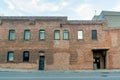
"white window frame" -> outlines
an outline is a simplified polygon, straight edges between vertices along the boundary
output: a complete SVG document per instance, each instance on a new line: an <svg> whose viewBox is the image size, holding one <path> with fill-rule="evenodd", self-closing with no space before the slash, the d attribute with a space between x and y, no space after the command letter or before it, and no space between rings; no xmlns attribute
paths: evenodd
<svg viewBox="0 0 120 80"><path fill-rule="evenodd" d="M80 40L84 39L84 34L83 30L78 30L77 33L78 36L78 40Z"/></svg>

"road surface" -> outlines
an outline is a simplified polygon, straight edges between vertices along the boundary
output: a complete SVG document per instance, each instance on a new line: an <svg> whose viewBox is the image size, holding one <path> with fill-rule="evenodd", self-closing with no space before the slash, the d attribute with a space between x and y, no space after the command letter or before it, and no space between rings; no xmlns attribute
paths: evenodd
<svg viewBox="0 0 120 80"><path fill-rule="evenodd" d="M25 71L20 72L22 71L18 72L20 71L1 71L0 74L0 80L120 80L120 72L87 72L71 71L31 71L25 72L27 71L23 72Z"/></svg>

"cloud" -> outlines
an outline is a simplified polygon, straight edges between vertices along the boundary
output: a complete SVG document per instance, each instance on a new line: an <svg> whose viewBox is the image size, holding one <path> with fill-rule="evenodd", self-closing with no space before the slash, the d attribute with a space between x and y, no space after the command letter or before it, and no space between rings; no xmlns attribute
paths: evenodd
<svg viewBox="0 0 120 80"><path fill-rule="evenodd" d="M32 0L31 3L33 4L37 4L40 0Z"/></svg>
<svg viewBox="0 0 120 80"><path fill-rule="evenodd" d="M8 5L10 9L15 9L16 7L16 10L25 12L29 13L38 12L51 11L55 11L59 10L60 7L57 5L53 3L49 2L44 3L39 0L19 0L19 3L18 0L4 0L4 2ZM65 6L65 3L64 4Z"/></svg>
<svg viewBox="0 0 120 80"><path fill-rule="evenodd" d="M119 5L115 6L116 7L112 10L116 11L120 11L120 5Z"/></svg>
<svg viewBox="0 0 120 80"><path fill-rule="evenodd" d="M69 4L69 2L63 1L61 2L61 6L68 6Z"/></svg>
<svg viewBox="0 0 120 80"><path fill-rule="evenodd" d="M41 6L38 6L40 11L42 12L47 11L57 11L61 8L60 7L51 3L44 3L46 4L42 4Z"/></svg>
<svg viewBox="0 0 120 80"><path fill-rule="evenodd" d="M9 7L9 9L14 10L15 8L14 4L9 0L4 0L4 1Z"/></svg>
<svg viewBox="0 0 120 80"><path fill-rule="evenodd" d="M95 11L92 4L88 4L87 2L85 3L81 2L78 0L52 0L51 1L47 0L3 0L6 5L7 3L7 8L5 4L5 7L2 7L3 10L7 10L8 11L4 11L2 12L6 15L11 15L9 16L13 15L14 17L14 15L21 16L19 15L29 16L27 15L32 16L30 15L35 16L40 16L38 15L45 16L52 15L52 16L56 15L54 16L66 16L73 17L69 19L75 18L80 19L91 19L91 17L94 17L90 15L94 15Z"/></svg>
<svg viewBox="0 0 120 80"><path fill-rule="evenodd" d="M4 16L4 15L6 11L4 10L0 7L0 16Z"/></svg>
<svg viewBox="0 0 120 80"><path fill-rule="evenodd" d="M95 10L93 6L89 4L85 4L87 3L83 4L79 5L81 6L77 6L77 8L75 10L76 14L80 17L86 20L86 19L90 19L92 16L90 15L93 15Z"/></svg>

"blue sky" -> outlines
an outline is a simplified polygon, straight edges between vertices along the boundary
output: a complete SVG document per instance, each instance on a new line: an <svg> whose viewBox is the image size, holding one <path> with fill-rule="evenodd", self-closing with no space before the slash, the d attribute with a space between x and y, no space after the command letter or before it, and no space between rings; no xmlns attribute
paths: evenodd
<svg viewBox="0 0 120 80"><path fill-rule="evenodd" d="M0 15L3 16L67 16L69 20L88 20L92 19L92 18L95 14L98 15L99 15L101 11L105 10L110 11L120 11L120 0L0 0Z"/></svg>

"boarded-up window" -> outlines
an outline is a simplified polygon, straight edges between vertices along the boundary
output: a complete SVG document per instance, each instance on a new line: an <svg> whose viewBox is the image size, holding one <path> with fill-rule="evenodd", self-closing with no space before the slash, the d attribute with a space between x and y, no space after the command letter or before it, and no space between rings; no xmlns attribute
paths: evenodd
<svg viewBox="0 0 120 80"><path fill-rule="evenodd" d="M46 64L49 65L53 64L53 54L52 53L48 53L44 56L46 56Z"/></svg>
<svg viewBox="0 0 120 80"><path fill-rule="evenodd" d="M74 54L70 54L70 65L77 64L78 56L78 54L76 53L72 53Z"/></svg>

